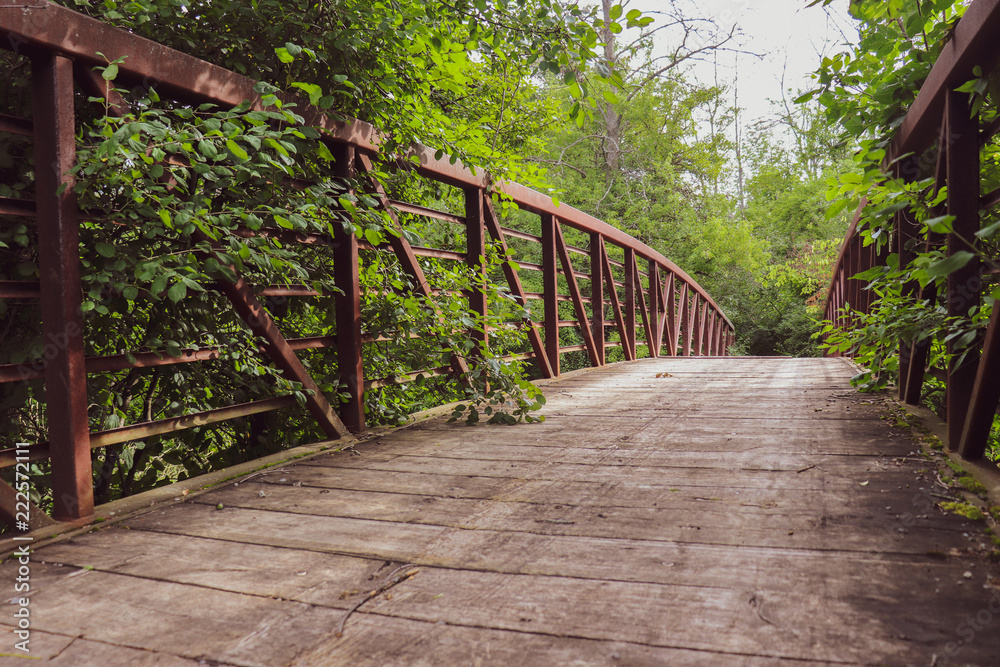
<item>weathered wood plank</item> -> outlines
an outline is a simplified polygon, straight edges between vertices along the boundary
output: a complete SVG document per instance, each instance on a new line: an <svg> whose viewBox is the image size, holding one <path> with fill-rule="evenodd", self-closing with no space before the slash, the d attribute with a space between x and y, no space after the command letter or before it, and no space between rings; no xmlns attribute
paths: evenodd
<svg viewBox="0 0 1000 667"><path fill-rule="evenodd" d="M32 628L37 631L77 637L128 648L141 649L196 660L208 655L222 663L256 667L269 667L286 664L303 648L314 645L340 620L341 612L308 604L232 593L162 581L150 575L142 578L38 563L32 567ZM9 625L12 617L0 618L0 624Z"/></svg>
<svg viewBox="0 0 1000 667"><path fill-rule="evenodd" d="M903 536L895 534L903 527L908 542L938 538L934 530L966 531L975 528L971 522L956 523L934 511L930 495L922 498L922 512L912 507L891 508L870 502L862 506L827 504L788 514L747 493L729 502L712 497L689 501L679 508L654 506L617 508L597 505L530 503L516 500L451 498L412 494L342 491L330 497L316 488L252 484L215 495L203 502L223 502L226 506L324 516L443 526L470 530L487 529L538 534L652 540L742 546L779 546L866 551L873 549L873 534L885 538L886 548L902 548Z"/></svg>
<svg viewBox="0 0 1000 667"><path fill-rule="evenodd" d="M936 470L914 453L919 447L888 425L876 400L850 393L851 367L841 360L723 359L702 357L653 360L607 367L548 383L547 422L512 428L463 428L432 421L387 433L345 452L295 463L95 532L42 548L32 555L32 616L41 656L56 664L188 664L193 659L223 665L656 664L687 665L858 664L928 664L946 654L953 664L994 664L1000 635L966 625L999 597L997 567L981 557L990 543L978 525L937 509ZM419 572L365 603L347 622L344 637L334 636L341 617L389 572L408 562ZM16 562L0 563L0 577L11 578Z"/></svg>
<svg viewBox="0 0 1000 667"><path fill-rule="evenodd" d="M345 664L378 667L403 664L418 667L435 667L445 665L667 665L673 667L705 666L707 661L726 667L754 667L773 666L776 662L770 657L710 654L702 651L663 648L617 641L603 641L532 633L529 627L520 632L456 626L442 623L395 619L390 624L384 616L366 614L357 620L351 632L341 639L333 639L296 659L295 667L326 667L332 655L342 658ZM806 667L829 663L805 661L794 664Z"/></svg>

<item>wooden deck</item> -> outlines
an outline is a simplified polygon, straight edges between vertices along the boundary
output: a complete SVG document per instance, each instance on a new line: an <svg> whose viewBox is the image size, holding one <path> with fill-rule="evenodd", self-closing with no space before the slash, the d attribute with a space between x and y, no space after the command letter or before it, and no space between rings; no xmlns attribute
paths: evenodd
<svg viewBox="0 0 1000 667"><path fill-rule="evenodd" d="M577 374L548 385L547 421L537 425L465 428L434 421L390 433L349 452L314 457L38 550L31 556L31 654L67 666L153 665L625 665L1000 664L1000 583L997 566L984 560L984 527L935 508L934 474L915 444L880 418L885 407L849 388L850 366L837 359L690 359L651 360ZM12 592L17 563L0 565L0 578ZM13 634L6 630L0 652L13 653ZM2 665L40 664L2 657Z"/></svg>

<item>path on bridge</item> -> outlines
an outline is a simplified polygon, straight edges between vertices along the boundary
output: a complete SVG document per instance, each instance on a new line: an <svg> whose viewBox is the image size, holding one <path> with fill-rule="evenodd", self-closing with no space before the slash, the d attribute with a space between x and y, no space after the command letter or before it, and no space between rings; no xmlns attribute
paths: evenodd
<svg viewBox="0 0 1000 667"><path fill-rule="evenodd" d="M465 428L434 420L389 433L350 452L317 456L36 551L31 563L33 653L64 665L278 665L771 665L794 659L796 664L932 664L998 664L1000 612L976 632L963 622L990 606L998 569L972 554L985 539L980 526L934 508L933 473L912 442L880 419L884 406L849 389L852 367L840 359L676 358L613 366L572 375L548 385L547 421L537 425ZM335 636L345 613L395 572L402 580L359 607ZM17 563L0 565L0 580L13 583Z"/></svg>

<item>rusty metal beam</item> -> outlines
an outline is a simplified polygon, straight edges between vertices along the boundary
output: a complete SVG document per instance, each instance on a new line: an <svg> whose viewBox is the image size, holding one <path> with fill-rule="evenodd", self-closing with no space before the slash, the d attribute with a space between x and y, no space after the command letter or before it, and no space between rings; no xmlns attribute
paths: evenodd
<svg viewBox="0 0 1000 667"><path fill-rule="evenodd" d="M666 330L667 342L668 356L676 356L677 352L677 313L674 277L672 273L668 273L665 285L661 292L663 301L664 316L661 320L661 328ZM663 331L661 330L660 339L662 340Z"/></svg>
<svg viewBox="0 0 1000 667"><path fill-rule="evenodd" d="M600 366L601 362L587 316L584 304L581 298L581 294L569 253L558 220L555 220L555 237L558 253L566 275L568 286L575 308L581 333L583 337L589 354L591 365Z"/></svg>
<svg viewBox="0 0 1000 667"><path fill-rule="evenodd" d="M299 404L293 396L283 396L214 409L193 414L124 427L93 434L92 446L96 448L170 433L270 411L291 407L295 407Z"/></svg>
<svg viewBox="0 0 1000 667"><path fill-rule="evenodd" d="M324 394L297 357L267 311L257 299L248 283L240 276L236 282L224 281L219 282L221 290L231 302L236 312L256 336L264 339L266 352L274 364L283 371L288 379L300 383L305 391L310 392L306 399L306 407L328 437L335 439L348 436L350 431L333 411Z"/></svg>
<svg viewBox="0 0 1000 667"><path fill-rule="evenodd" d="M334 222L336 248L334 252L334 283L340 291L335 298L337 333L337 350L339 381L349 399L340 405L340 417L349 431L359 433L366 429L366 419L364 401L365 382L362 350L363 346L362 333L358 236L353 233L347 233L339 222ZM338 144L334 149L336 174L340 179L349 180L354 178L356 159L354 147L347 144Z"/></svg>
<svg viewBox="0 0 1000 667"><path fill-rule="evenodd" d="M626 325L621 306L605 243L602 235L600 244L601 254L601 259L604 269L603 271L608 289L613 313L618 331L622 349L627 361L632 361L636 359L634 349L629 344Z"/></svg>
<svg viewBox="0 0 1000 667"><path fill-rule="evenodd" d="M641 277L637 261L634 252L632 255L632 268L633 284L635 285L636 305L639 311L644 331L647 350L647 354L651 357L657 356L655 352L655 343L653 337L653 333L652 324L650 320L650 315L642 287ZM654 302L653 293L655 290L654 283L650 282L650 308L654 307Z"/></svg>
<svg viewBox="0 0 1000 667"><path fill-rule="evenodd" d="M590 283L591 287L591 311L593 339L599 360L599 365L603 366L606 362L606 339L604 309L604 265L601 260L602 254L602 237L596 233L591 233L589 256L591 275Z"/></svg>
<svg viewBox="0 0 1000 667"><path fill-rule="evenodd" d="M77 205L70 171L75 161L75 137L73 63L67 58L52 54L41 54L31 58L32 78L39 268L41 279L41 307L46 348L45 386L52 459L53 518L60 521L86 520L94 514L84 347L84 332L81 311L82 295L79 256L79 227Z"/></svg>
<svg viewBox="0 0 1000 667"><path fill-rule="evenodd" d="M467 289L469 310L477 316L482 324L483 330L474 329L470 333L472 339L484 347L488 344L488 334L486 330L486 320L488 313L488 300L485 288L487 277L485 271L486 237L484 201L484 190L477 188L466 188L464 192L465 198L465 222L467 246L465 256L465 263L474 274L476 282Z"/></svg>
<svg viewBox="0 0 1000 667"><path fill-rule="evenodd" d="M694 320L694 311L692 305L692 301L696 302L697 295L691 295L688 290L688 286L685 282L682 287L681 296L681 319L678 326L682 327L683 337L682 356L691 356L692 346L692 335Z"/></svg>
<svg viewBox="0 0 1000 667"><path fill-rule="evenodd" d="M974 239L979 227L980 164L978 132L978 116L970 117L970 99L966 93L950 92L947 96L946 108L949 142L946 158L948 193L947 210L949 215L955 216L953 231L947 238L947 250L949 257L960 251L975 251L964 239ZM959 446L974 385L978 363L978 350L970 349L960 365L956 359L950 363L947 386L946 411L950 449L955 450ZM979 304L982 282L979 276L979 258L975 256L965 266L948 275L946 300L949 317L967 317L970 308ZM949 353L956 352L953 341L948 342Z"/></svg>
<svg viewBox="0 0 1000 667"><path fill-rule="evenodd" d="M17 199L0 197L0 215L6 215L28 217L35 217L37 214L37 206L34 200Z"/></svg>
<svg viewBox="0 0 1000 667"><path fill-rule="evenodd" d="M386 235L388 242L404 270L414 280L416 292L425 298L425 302L437 312L433 299L433 292L411 246L402 233ZM368 156L360 152L356 152L356 169L359 174L366 177L376 197L398 231L402 232L402 226L396 214L391 208L390 201L381 184L375 176L372 161ZM453 354L451 359L453 368L463 378L467 378L469 374L468 362L457 354Z"/></svg>
<svg viewBox="0 0 1000 667"><path fill-rule="evenodd" d="M2 280L0 283L0 299L35 299L40 296L41 290L39 281L30 281Z"/></svg>
<svg viewBox="0 0 1000 667"><path fill-rule="evenodd" d="M625 251L624 286L625 290L624 308L625 326L625 333L628 344L633 354L633 359L637 358L636 329L636 321L635 314L637 301L636 297L635 254L635 250L626 246ZM641 285L637 288L642 290Z"/></svg>
<svg viewBox="0 0 1000 667"><path fill-rule="evenodd" d="M993 308L983 347L982 357L979 363L961 435L957 447L959 454L967 460L981 460L984 456L1000 398L1000 384L997 380L1000 375L1000 308Z"/></svg>
<svg viewBox="0 0 1000 667"><path fill-rule="evenodd" d="M528 335L535 359L537 360L543 377L548 378L554 377L552 366L545 349L541 334L537 325L534 321L529 318L523 322L528 328ZM500 246L505 257L508 251L504 229L500 226L491 197L485 197L485 224L489 233ZM525 292L518 273L508 262L504 262L502 268L512 294L519 299L522 305L526 306L529 293Z"/></svg>
<svg viewBox="0 0 1000 667"><path fill-rule="evenodd" d="M23 136L32 137L34 132L33 122L29 119L12 116L5 114L0 114L0 131Z"/></svg>
<svg viewBox="0 0 1000 667"><path fill-rule="evenodd" d="M7 525L12 531L25 532L39 529L58 523L47 515L44 511L29 500L26 494L20 494L7 482L0 480L0 521ZM28 530L23 529L25 524ZM21 512L18 508L24 508Z"/></svg>
<svg viewBox="0 0 1000 667"><path fill-rule="evenodd" d="M557 222L555 216L550 214L544 214L542 218L542 251L545 339L545 345L550 364L555 377L560 376L560 341L558 299L558 251L556 245Z"/></svg>
<svg viewBox="0 0 1000 667"><path fill-rule="evenodd" d="M996 39L1000 31L1000 0L975 0L968 7L954 31L952 38L946 43L901 124L888 152L887 163L907 153L920 153L931 145L936 137L936 130L946 107L946 99L951 92L970 78L974 66L981 66L985 73L997 59Z"/></svg>
<svg viewBox="0 0 1000 667"><path fill-rule="evenodd" d="M659 357L661 352L663 332L663 319L661 315L663 310L662 295L662 285L660 281L660 267L654 262L649 262L649 315L651 328L647 338L653 343L650 352L652 357Z"/></svg>

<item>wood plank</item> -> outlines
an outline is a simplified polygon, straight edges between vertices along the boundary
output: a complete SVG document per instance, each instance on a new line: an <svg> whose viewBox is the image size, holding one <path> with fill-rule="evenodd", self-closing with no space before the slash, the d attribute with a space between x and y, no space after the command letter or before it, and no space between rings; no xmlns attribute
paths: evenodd
<svg viewBox="0 0 1000 667"><path fill-rule="evenodd" d="M980 525L937 509L936 469L915 454L917 446L881 419L882 405L847 388L852 368L841 360L688 358L615 364L546 383L548 421L516 428L466 428L432 420L382 434L343 452L282 466L168 507L156 507L116 525L43 547L32 555L34 627L63 652L88 641L108 665L131 665L138 649L165 661L196 659L218 664L463 664L466 659L487 664L884 664L929 664L936 653L970 664L991 664L1000 649L1000 635L980 631L968 642L957 628L991 604L998 569L982 557L990 543ZM339 639L334 632L344 613L399 566L410 562L418 572L358 608ZM0 564L0 577L12 575L16 561Z"/></svg>
<svg viewBox="0 0 1000 667"><path fill-rule="evenodd" d="M728 503L722 498L693 496L680 507L613 508L598 504L579 506L568 502L530 503L493 497L478 500L400 493L338 491L335 495L317 488L252 484L204 499L204 503L222 502L225 506L300 514L440 526L470 530L494 530L535 534L741 546L821 548L866 552L875 544L886 544L885 549L906 549L913 541L941 539L936 531L967 531L975 528L971 521L955 522L940 515L930 494L923 496L922 514L915 514L912 504L894 508L876 494L856 503L835 503L832 492L825 492L811 512L776 510L754 492L740 491ZM842 499L850 496L849 491L838 494ZM516 485L507 492L516 494Z"/></svg>
<svg viewBox="0 0 1000 667"><path fill-rule="evenodd" d="M456 605L454 596L472 594L486 613L502 613L501 606L482 594L502 591L506 599L524 601L534 620L559 625L565 634L602 638L602 632L615 634L615 639L728 652L741 645L745 651L763 651L767 645L787 648L789 636L782 642L764 632L777 627L794 628L816 639L826 660L841 649L839 641L849 641L860 650L870 650L879 643L870 631L864 645L846 635L839 640L823 634L844 631L843 623L830 625L830 618L845 618L857 623L857 632L869 626L863 609L892 600L901 609L912 603L911 577L894 595L853 604L871 585L872 577L858 571L861 567L881 582L880 567L867 556L858 561L812 563L801 571L817 585L827 581L827 595L804 605L798 588L783 593L778 582L795 583L792 563L809 552L739 550L739 560L726 562L726 552L717 547L712 554L679 545L652 547L635 539L627 545L605 541L542 537L520 534L498 537L490 531L463 531L475 544L462 545L454 532L423 533L428 544L413 543L405 558L380 554L371 556L413 562L426 567L393 597L405 601L404 590L419 598L406 609L393 608L382 613L425 618L432 601L444 593L447 603L429 613L449 624L480 624L467 603ZM342 552L353 544L336 539L347 534L341 528L331 535L327 519L235 510L223 530L234 536L239 523L249 544L278 539L282 546ZM904 570L912 577L962 580L961 570L968 566L958 559L929 571L921 561L910 566L897 558L887 562L888 572ZM207 525L190 506L175 509L170 519L157 521L160 530L196 531ZM622 613L658 614L652 624L631 617L623 624L636 632L622 631L620 623L608 630L606 620L594 627L593 618L610 618L601 605L612 605ZM693 563L701 575L700 583L685 585L675 582L677 562ZM624 550L639 568L622 571L619 555ZM732 587L706 585L717 580L714 573L744 585ZM760 609L776 612L768 617L769 623L748 623ZM370 543L381 544L376 522L356 522L369 524ZM924 634L942 630L926 622L916 628ZM766 562L781 567L776 575L760 569ZM505 628L506 618L494 618L489 626ZM535 625L531 631L554 635L555 631ZM829 586L835 582L842 595L831 594ZM744 606L756 597L762 608ZM202 513L212 516L219 512L206 507ZM141 522L130 522L133 530L143 527ZM976 610L966 602L965 612ZM596 604L601 614L591 613Z"/></svg>
<svg viewBox="0 0 1000 667"><path fill-rule="evenodd" d="M268 667L288 663L304 647L314 645L339 621L342 612L308 604L195 587L144 577L139 587L137 577L39 563L32 566L32 629L40 631L198 660L210 655L219 662L254 667ZM0 619L0 624L10 625L10 618ZM4 567L4 577L10 574L10 567Z"/></svg>
<svg viewBox="0 0 1000 667"><path fill-rule="evenodd" d="M388 624L384 616L364 615L353 626L354 632L346 634L343 639L332 639L293 662L295 667L326 667L332 654L342 657L345 664L381 666L400 663L401 656L407 656L407 664L420 665L566 665L574 664L599 665L670 665L674 667L704 666L710 656L713 665L748 667L761 667L775 664L773 658L756 656L707 654L701 651L656 647L619 641L605 641L531 633L528 620L523 630L513 631L457 626L433 622L397 619ZM804 661L795 664L807 667L828 663Z"/></svg>

